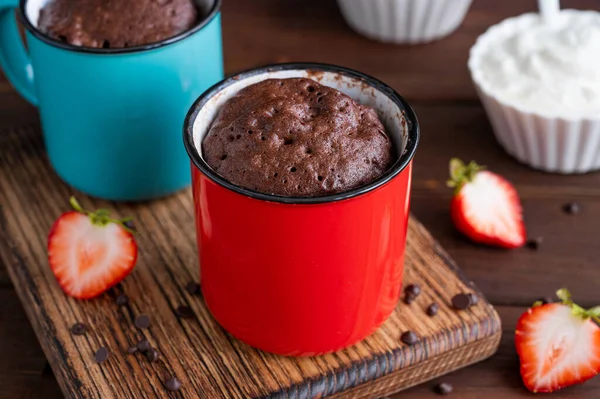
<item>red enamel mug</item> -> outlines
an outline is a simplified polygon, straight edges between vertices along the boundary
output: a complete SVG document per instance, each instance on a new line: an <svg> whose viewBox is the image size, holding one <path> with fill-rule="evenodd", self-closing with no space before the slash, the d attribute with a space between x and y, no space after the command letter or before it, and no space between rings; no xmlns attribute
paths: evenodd
<svg viewBox="0 0 600 399"><path fill-rule="evenodd" d="M419 126L413 110L396 91L376 79L345 68L320 64L296 64L269 66L244 72L229 78L212 87L197 100L186 117L184 132L185 145L192 162L192 178L203 295L207 306L220 325L235 337L256 348L283 355L316 355L340 350L369 336L387 319L397 304L401 289L409 207L412 161L419 139ZM390 170L377 180L367 185L347 192L323 197L303 198L273 196L238 187L216 174L202 158L201 142L221 106L242 88L266 79L306 77L341 91L363 104L375 108L397 148L399 156Z"/></svg>

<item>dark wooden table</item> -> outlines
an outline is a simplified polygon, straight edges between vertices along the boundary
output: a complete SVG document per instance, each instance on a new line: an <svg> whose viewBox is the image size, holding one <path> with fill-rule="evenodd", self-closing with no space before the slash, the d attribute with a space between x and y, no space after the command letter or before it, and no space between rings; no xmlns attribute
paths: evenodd
<svg viewBox="0 0 600 399"><path fill-rule="evenodd" d="M386 45L368 41L349 30L343 21L333 0L225 0L223 8L225 59L228 73L268 63L291 61L312 61L332 63L354 68L384 80L395 88L414 105L422 125L422 140L415 164L412 210L476 283L498 309L503 322L504 335L499 352L492 359L442 378L455 386L453 397L468 399L510 399L530 396L521 384L516 353L513 346L513 334L517 317L538 297L551 294L558 288L567 286L582 305L589 306L599 304L600 248L598 244L600 212L600 173L575 176L564 176L539 173L521 165L505 154L495 141L489 123L472 87L466 66L468 50L477 36L489 26L507 17L535 9L536 0L475 0L463 26L449 38L427 45L410 47ZM453 156L480 161L513 181L522 197L529 236L545 238L538 251L523 249L508 251L490 249L471 244L456 233L449 219L448 206L451 194L445 186L448 159ZM46 361L5 270L0 263L0 398L60 398L62 394L54 378L45 366ZM0 129L39 123L36 110L19 97L2 76L0 83ZM600 377L588 383L556 393L553 398L600 398ZM429 383L397 395L398 398L435 398ZM563 7L600 9L598 0L563 0ZM584 210L577 217L561 213L561 206L568 201L578 201Z"/></svg>

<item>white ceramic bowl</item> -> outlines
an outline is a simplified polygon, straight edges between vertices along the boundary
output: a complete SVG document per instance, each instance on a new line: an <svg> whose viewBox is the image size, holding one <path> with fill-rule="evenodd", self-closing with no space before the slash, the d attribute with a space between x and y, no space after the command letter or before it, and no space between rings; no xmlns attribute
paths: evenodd
<svg viewBox="0 0 600 399"><path fill-rule="evenodd" d="M375 40L400 44L416 44L429 42L447 36L460 26L473 0L337 0L343 15L349 26L362 35Z"/></svg>
<svg viewBox="0 0 600 399"><path fill-rule="evenodd" d="M471 48L468 66L475 86L492 125L494 133L498 141L511 156L535 169L565 174L582 173L600 169L600 118L570 118L542 114L524 109L517 105L502 100L493 92L479 65L482 54L490 42L499 35L512 30L526 18L531 18L531 14L524 14L517 17L507 19L489 29L477 39L475 45Z"/></svg>

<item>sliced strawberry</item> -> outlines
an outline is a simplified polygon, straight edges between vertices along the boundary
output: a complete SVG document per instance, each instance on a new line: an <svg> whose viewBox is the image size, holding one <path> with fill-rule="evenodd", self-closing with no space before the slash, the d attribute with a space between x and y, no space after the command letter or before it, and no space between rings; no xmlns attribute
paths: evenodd
<svg viewBox="0 0 600 399"><path fill-rule="evenodd" d="M119 220L110 218L108 210L99 210L95 212L88 212L83 210L73 197L70 202L75 210L65 213L53 224L48 237L48 252L49 264L60 286L66 294L79 299L87 299L95 297L101 294L124 279L134 268L137 258L137 246L131 230L128 226L130 219Z"/></svg>
<svg viewBox="0 0 600 399"><path fill-rule="evenodd" d="M562 299L562 303L556 303L534 306L521 316L517 324L515 335L516 349L519 355L521 364L521 375L526 388L533 392L551 392L565 387L583 382L597 375L600 371L600 329L593 319L597 320L600 308L586 310L573 303L567 289L558 291L558 296Z"/></svg>
<svg viewBox="0 0 600 399"><path fill-rule="evenodd" d="M460 159L451 159L450 164L450 179L447 184L455 189L455 193L451 203L451 217L458 230L475 242L507 248L516 248L524 245L526 238L525 227L522 218L522 207L516 190L507 180L496 174L485 170L474 162L465 165Z"/></svg>

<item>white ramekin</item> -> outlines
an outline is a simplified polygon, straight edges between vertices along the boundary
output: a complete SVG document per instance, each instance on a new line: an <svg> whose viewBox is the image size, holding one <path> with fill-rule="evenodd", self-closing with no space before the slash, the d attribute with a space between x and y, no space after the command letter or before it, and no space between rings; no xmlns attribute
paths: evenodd
<svg viewBox="0 0 600 399"><path fill-rule="evenodd" d="M583 173L600 169L600 118L569 118L546 115L523 109L517 105L507 103L494 94L477 64L482 52L494 36L511 29L530 14L524 14L517 17L507 19L489 29L479 37L471 50L468 64L472 79L489 118L495 135L498 141L511 156L535 169L564 174Z"/></svg>
<svg viewBox="0 0 600 399"><path fill-rule="evenodd" d="M448 35L458 28L462 22L473 0L338 0L339 7L347 23L357 32L371 39L387 42L402 44L414 44L430 42Z"/></svg>

